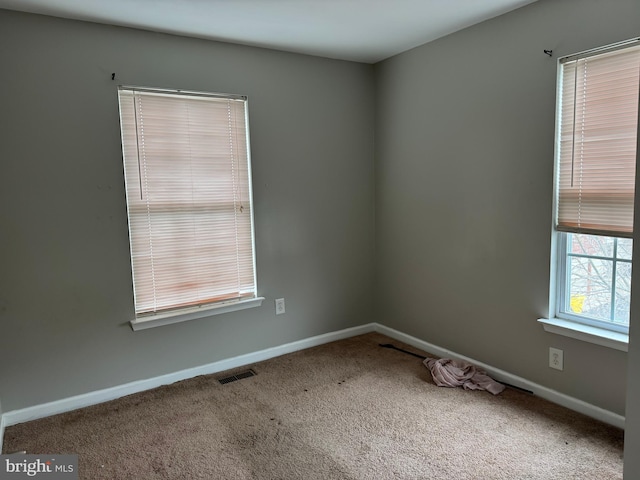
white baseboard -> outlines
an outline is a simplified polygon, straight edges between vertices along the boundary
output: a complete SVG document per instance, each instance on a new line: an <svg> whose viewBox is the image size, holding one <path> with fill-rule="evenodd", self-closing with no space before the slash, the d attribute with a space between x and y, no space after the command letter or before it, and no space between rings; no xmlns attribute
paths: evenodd
<svg viewBox="0 0 640 480"><path fill-rule="evenodd" d="M465 360L483 369L495 379L533 392L535 395L620 428L624 428L625 418L622 416L532 382L507 372L482 363L377 323L371 323L360 326L316 336L275 347L243 355L149 379L137 381L52 402L3 413L0 419L0 449L5 427L97 404L197 376L211 374L247 365L315 346L375 331L440 357Z"/></svg>
<svg viewBox="0 0 640 480"><path fill-rule="evenodd" d="M625 417L535 383L518 376L432 344L380 324L375 324L375 331L410 345L441 358L450 358L469 362L485 370L492 378L505 383L531 391L536 395L557 404L620 428L624 429L625 423Z"/></svg>
<svg viewBox="0 0 640 480"><path fill-rule="evenodd" d="M137 381L68 398L26 408L7 412L2 415L3 425L9 426L101 403L168 384L202 375L212 374L255 363L286 354L331 342L375 331L375 323L364 325L316 336L290 343L196 367L144 380Z"/></svg>

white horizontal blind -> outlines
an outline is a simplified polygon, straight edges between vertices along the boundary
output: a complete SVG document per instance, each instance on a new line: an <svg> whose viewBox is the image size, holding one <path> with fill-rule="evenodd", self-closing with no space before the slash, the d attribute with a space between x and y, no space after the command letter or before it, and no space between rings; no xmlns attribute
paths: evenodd
<svg viewBox="0 0 640 480"><path fill-rule="evenodd" d="M246 101L242 98L211 97L178 93L163 93L120 87L119 96L136 312L137 316L177 309L256 297L248 143L246 119Z"/></svg>
<svg viewBox="0 0 640 480"><path fill-rule="evenodd" d="M638 126L638 102L640 71L640 46L636 45L576 59L570 59L562 64L558 139L559 143L556 226L559 231L600 234L621 237L631 237L633 230L633 212L636 154L636 142Z"/></svg>

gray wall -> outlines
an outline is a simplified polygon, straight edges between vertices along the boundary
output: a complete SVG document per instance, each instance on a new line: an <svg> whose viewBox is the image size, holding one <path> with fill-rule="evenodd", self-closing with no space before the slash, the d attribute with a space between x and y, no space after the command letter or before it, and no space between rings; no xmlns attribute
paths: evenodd
<svg viewBox="0 0 640 480"><path fill-rule="evenodd" d="M625 452L624 473L625 479L634 480L640 477L640 436L640 327L636 322L640 315L640 295L638 287L634 287L635 289L632 294L631 311L631 318L635 320L630 327L630 338L628 356L627 391L625 426ZM640 225L640 169L636 167L636 180L635 211L634 225ZM633 257L636 259L640 258L640 232L635 227L634 240L634 252ZM640 271L636 260L632 275L632 285L640 285ZM638 134L637 159L640 159L640 136ZM638 124L640 129L640 104L639 107L639 120Z"/></svg>
<svg viewBox="0 0 640 480"><path fill-rule="evenodd" d="M389 326L619 414L625 415L626 353L547 333L535 320L548 314L556 72L556 57L638 36L640 4L637 0L541 0L533 4L417 48L376 65L376 226L377 292L379 319ZM564 349L564 372L548 368L548 347ZM544 54L543 49L553 49L554 59Z"/></svg>
<svg viewBox="0 0 640 480"><path fill-rule="evenodd" d="M373 66L345 62L0 10L0 306L0 396L5 412L119 384L160 375L371 321L374 219L373 212ZM117 84L248 94L253 167L259 294L267 298L263 307L134 333L127 322L134 317L117 101ZM287 314L275 316L273 298L285 297Z"/></svg>
<svg viewBox="0 0 640 480"><path fill-rule="evenodd" d="M630 327L630 339L628 357L628 376L626 404L625 430L624 479L635 480L640 477L640 439L640 328L637 324ZM637 169L636 174L635 218L634 222L636 226L640 217L640 170ZM636 286L636 291L632 296L631 315L634 320L640 318L640 297ZM634 245L634 258L640 258L640 242L639 237L636 233ZM640 268L634 267L632 282L635 285L640 285Z"/></svg>

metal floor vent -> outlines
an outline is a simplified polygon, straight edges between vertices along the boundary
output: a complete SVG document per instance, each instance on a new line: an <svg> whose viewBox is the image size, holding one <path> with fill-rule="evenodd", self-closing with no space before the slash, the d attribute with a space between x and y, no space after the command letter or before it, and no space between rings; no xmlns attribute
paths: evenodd
<svg viewBox="0 0 640 480"><path fill-rule="evenodd" d="M246 378L251 377L257 375L252 370L248 370L220 379L219 380L220 384L225 384L237 381Z"/></svg>

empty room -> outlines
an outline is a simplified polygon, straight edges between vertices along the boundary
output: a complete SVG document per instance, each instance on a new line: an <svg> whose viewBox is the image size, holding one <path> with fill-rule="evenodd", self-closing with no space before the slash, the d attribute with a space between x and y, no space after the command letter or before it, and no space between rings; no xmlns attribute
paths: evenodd
<svg viewBox="0 0 640 480"><path fill-rule="evenodd" d="M420 479L640 479L640 329L640 302L630 289L640 275L632 266L638 119L640 4L639 0L335 1L304 0L224 1L0 0L0 414L1 478L28 478L27 466L60 467L57 478ZM484 373L501 384L499 393L474 382L447 389L434 369L437 358L447 368Z"/></svg>

